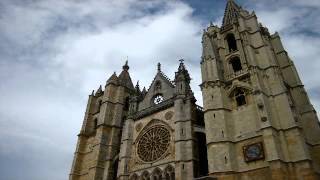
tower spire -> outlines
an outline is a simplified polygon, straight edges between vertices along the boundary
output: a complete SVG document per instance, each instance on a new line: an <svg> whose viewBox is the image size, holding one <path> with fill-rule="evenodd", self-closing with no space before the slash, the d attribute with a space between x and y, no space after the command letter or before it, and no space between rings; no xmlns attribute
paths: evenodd
<svg viewBox="0 0 320 180"><path fill-rule="evenodd" d="M240 10L240 6L236 4L234 0L227 0L227 4L225 10L224 16L223 18L223 22L222 26L230 25L231 24L238 19Z"/></svg>

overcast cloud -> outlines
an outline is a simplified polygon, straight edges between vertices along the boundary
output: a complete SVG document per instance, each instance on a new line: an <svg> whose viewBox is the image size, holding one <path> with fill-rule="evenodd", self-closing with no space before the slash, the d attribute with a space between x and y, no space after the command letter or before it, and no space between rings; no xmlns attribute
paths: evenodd
<svg viewBox="0 0 320 180"><path fill-rule="evenodd" d="M0 180L66 180L70 169L78 133L82 122L88 96L93 89L97 89L100 84L104 85L108 77L115 71L119 74L128 55L131 75L134 83L140 79L140 86L148 86L156 72L156 62L161 62L163 71L172 78L178 66L178 59L184 58L193 79L192 86L200 105L202 105L201 94L199 86L201 80L200 73L201 39L202 30L211 20L220 25L226 1L219 0L183 1L175 1L111 0L105 1L93 0L81 1L71 0L67 1L59 0L1 0L0 5L0 116ZM319 112L320 106L320 82L318 71L320 67L320 23L319 19L320 1L308 0L284 0L280 2L276 0L238 0L239 4L251 11L254 9L259 19L272 32L278 31L289 54L293 59L313 103Z"/></svg>

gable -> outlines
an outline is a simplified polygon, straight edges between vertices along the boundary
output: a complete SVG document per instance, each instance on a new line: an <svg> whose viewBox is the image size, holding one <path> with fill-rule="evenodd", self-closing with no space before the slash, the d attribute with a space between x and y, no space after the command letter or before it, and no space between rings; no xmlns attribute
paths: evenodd
<svg viewBox="0 0 320 180"><path fill-rule="evenodd" d="M171 82L162 72L158 72L150 86L144 98L139 104L139 111L145 109L154 105L153 102L153 98L157 95L162 95L164 99L164 101L170 99L174 96L174 86Z"/></svg>

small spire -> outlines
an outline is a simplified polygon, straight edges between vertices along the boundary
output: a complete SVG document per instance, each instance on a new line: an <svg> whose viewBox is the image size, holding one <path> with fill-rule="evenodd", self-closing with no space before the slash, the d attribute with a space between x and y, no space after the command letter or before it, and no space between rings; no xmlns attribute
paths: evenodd
<svg viewBox="0 0 320 180"><path fill-rule="evenodd" d="M185 69L184 64L184 59L180 59L179 62L180 60L180 64L178 69L181 70Z"/></svg>
<svg viewBox="0 0 320 180"><path fill-rule="evenodd" d="M139 80L138 80L136 85L135 87L136 93L138 93L139 96L141 93L139 84Z"/></svg>
<svg viewBox="0 0 320 180"><path fill-rule="evenodd" d="M114 83L118 82L118 78L116 74L116 72L114 72L107 81L107 84L111 82L115 82Z"/></svg>
<svg viewBox="0 0 320 180"><path fill-rule="evenodd" d="M161 65L160 61L157 65L157 68L158 72L161 72Z"/></svg>
<svg viewBox="0 0 320 180"><path fill-rule="evenodd" d="M96 93L94 94L97 95L101 95L102 93L102 86L100 85Z"/></svg>
<svg viewBox="0 0 320 180"><path fill-rule="evenodd" d="M128 63L128 59L127 59L124 66L123 65L123 70L128 71L129 69Z"/></svg>
<svg viewBox="0 0 320 180"><path fill-rule="evenodd" d="M147 94L147 91L145 87L144 87L142 91L142 94L143 96Z"/></svg>
<svg viewBox="0 0 320 180"><path fill-rule="evenodd" d="M94 91L93 89L91 95L93 96L94 95Z"/></svg>

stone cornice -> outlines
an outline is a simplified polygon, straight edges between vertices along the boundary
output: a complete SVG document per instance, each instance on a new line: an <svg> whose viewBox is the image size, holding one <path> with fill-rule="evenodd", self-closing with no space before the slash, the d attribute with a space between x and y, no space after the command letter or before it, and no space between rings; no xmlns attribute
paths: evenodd
<svg viewBox="0 0 320 180"><path fill-rule="evenodd" d="M221 87L225 87L225 82L217 79L218 80L210 81L206 81L202 82L199 86L201 87L201 89L209 87L214 87L216 86Z"/></svg>

